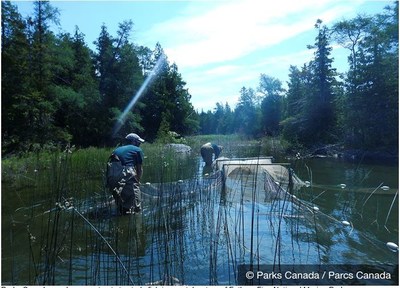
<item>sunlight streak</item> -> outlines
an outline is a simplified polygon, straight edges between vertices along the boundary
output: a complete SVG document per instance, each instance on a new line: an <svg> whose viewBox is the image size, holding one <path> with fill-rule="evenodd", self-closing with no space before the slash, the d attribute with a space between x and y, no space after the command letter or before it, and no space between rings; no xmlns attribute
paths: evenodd
<svg viewBox="0 0 400 288"><path fill-rule="evenodd" d="M162 54L158 59L155 66L154 65L153 69L149 74L143 83L140 88L133 97L123 112L118 119L114 126L113 131L113 138L115 137L121 128L125 123L127 114L134 106L141 97L145 91L147 87L151 84L158 74L162 65L166 61L166 57Z"/></svg>

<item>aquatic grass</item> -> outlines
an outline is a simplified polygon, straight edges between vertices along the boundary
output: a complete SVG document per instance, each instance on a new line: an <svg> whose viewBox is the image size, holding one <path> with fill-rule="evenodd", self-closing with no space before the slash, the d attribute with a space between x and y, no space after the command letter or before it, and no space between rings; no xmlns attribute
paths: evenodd
<svg viewBox="0 0 400 288"><path fill-rule="evenodd" d="M65 239L65 232L71 228L69 222L64 222L57 205L61 205L63 198L70 197L71 189L74 187L72 179L76 177L71 171L72 164L70 151L57 151L51 155L47 153L36 154L28 157L19 162L10 160L2 163L2 167L8 167L4 170L10 175L10 171L14 173L13 182L14 189L22 189L24 185L23 181L19 181L18 173L31 173L35 176L31 191L20 197L20 202L23 206L14 210L19 214L26 210L27 203L39 203L39 205L33 205L30 211L30 217L24 217L18 220L21 228L25 225L29 235L29 246L31 251L33 267L35 272L28 275L33 275L34 279L29 278L29 283L39 284L40 283L54 283L55 279L55 263L60 253L64 248L63 243ZM18 164L22 167L26 167L23 171L15 168ZM43 259L43 264L38 264L38 259ZM9 207L19 207L14 204ZM9 214L13 215L12 209ZM43 171L49 171L44 174Z"/></svg>
<svg viewBox="0 0 400 288"><path fill-rule="evenodd" d="M21 239L22 234L30 252L28 269L23 270L16 266L23 254L14 253L12 261L11 281L16 284L57 285L157 285L188 284L237 285L237 269L240 264L291 263L324 263L324 241L330 237L337 237L335 231L341 229L340 221L312 208L316 204L291 197L290 185L279 185L262 173L248 173L243 168L223 189L221 173L204 175L200 172L202 164L197 151L179 156L162 145L145 143L142 147L145 152L145 172L142 185L144 210L142 214L115 218L115 206L111 203L110 195L104 186L103 177L105 162L112 149L64 150L34 161L47 164L35 174L34 191L29 195L20 194L19 204L9 211L9 216L14 218L16 227L2 226L9 232L11 248L18 247L12 239ZM264 184L271 186L266 190L280 190L283 197L272 196L266 201ZM226 137L227 152L237 155L234 148L237 143ZM261 148L259 143L251 142L254 152ZM375 196L375 192L366 203L366 208ZM12 171L25 171L15 165ZM328 193L324 193L315 198L316 202ZM358 239L368 239L357 234ZM203 142L204 138L197 141L199 145ZM29 167L25 164L20 167Z"/></svg>
<svg viewBox="0 0 400 288"><path fill-rule="evenodd" d="M68 182L70 184L79 183L81 178L97 180L104 175L105 164L113 149L111 148L95 148L77 149L74 147L65 147L67 148L51 151L43 151L25 154L24 157L11 157L2 160L2 181L12 185L17 188L20 188L30 184L36 186L35 175L45 175L47 178L46 172L51 171L56 164L56 161L62 161L61 157L67 154L74 154L70 158L72 170L66 175L62 177L69 177ZM181 163L189 162L198 157L201 145L207 142L212 141L219 143L225 147L223 151L225 157L232 157L234 147L243 145L247 149L254 146L259 147L259 142L255 141L248 141L237 135L223 135L217 136L213 135L205 136L188 137L187 141L192 150L188 157L185 155L177 155L174 150L169 149L165 149L163 144L157 144L144 143L141 147L145 153L144 167L148 173L144 173L144 180L156 182L160 167L159 166L160 160L164 163L164 167L169 166L165 171L170 174L163 180L168 181L168 177L176 178L178 174L184 178L191 176L189 170L186 175L182 175L182 172L187 172L181 167L186 167Z"/></svg>

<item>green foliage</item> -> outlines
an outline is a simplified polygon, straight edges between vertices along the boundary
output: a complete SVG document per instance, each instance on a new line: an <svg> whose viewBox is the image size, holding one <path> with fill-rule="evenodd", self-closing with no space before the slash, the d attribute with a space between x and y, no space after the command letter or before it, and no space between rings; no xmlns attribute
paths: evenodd
<svg viewBox="0 0 400 288"><path fill-rule="evenodd" d="M34 1L34 11L31 17L23 20L16 6L5 0L2 4L2 103L3 139L2 152L27 151L72 143L81 147L111 145L128 133L139 132L147 139L155 140L162 119L158 116L164 113L167 126L181 134L191 134L198 130L198 120L190 101L190 95L175 64L170 66L166 60L157 75L157 80L148 87L142 99L148 97L146 101L137 103L127 111L128 105L141 87L146 77L151 73L156 61L164 52L159 43L153 51L146 47L138 47L129 41L133 26L132 20L121 22L115 37L109 33L105 24L101 26L99 36L96 42L96 51L91 51L85 43L84 36L77 26L74 35L63 33L56 35L49 28L51 23L59 24L58 18L59 12L47 1Z"/></svg>
<svg viewBox="0 0 400 288"><path fill-rule="evenodd" d="M268 136L281 137L293 147L309 147L341 142L350 148L398 152L398 1L381 13L371 16L358 15L353 19L343 20L335 24L329 30L319 19L315 26L317 33L314 44L307 46L314 50L313 60L299 68L291 66L289 70L288 90L284 92L281 81L262 73L257 89L243 87L240 91L239 101L233 109L227 104L217 103L213 111L196 113L191 103L191 97L176 64L170 64L159 42L154 49L136 45L129 41L134 23L130 20L121 22L115 36L110 34L105 24L100 27L100 32L96 42L96 51L91 51L85 43L84 35L76 28L74 35L63 33L56 35L49 28L52 23L59 25L59 12L47 1L34 1L34 11L30 17L23 19L11 1L2 1L2 150L3 154L53 148L71 143L81 147L113 145L128 133L137 132L149 141L157 140L162 143L182 141L171 135L171 130L183 136L195 134L239 134L247 138ZM349 50L349 71L343 75L337 75L331 55L332 39ZM127 109L129 103L139 91L143 92L133 106ZM145 88L141 86L150 75L155 75ZM157 71L153 71L158 62Z"/></svg>
<svg viewBox="0 0 400 288"><path fill-rule="evenodd" d="M2 36L1 34L2 62L1 76L2 86L1 84L2 98L2 152L9 152L19 149L25 135L21 135L20 131L28 131L30 122L28 116L30 106L28 94L29 92L29 46L26 23L18 12L16 7L10 1L3 1L1 6Z"/></svg>
<svg viewBox="0 0 400 288"><path fill-rule="evenodd" d="M302 114L306 126L305 130L312 132L308 133L310 137L303 140L307 146L311 146L318 144L330 143L334 140L332 136L334 132L336 120L335 121L334 100L335 96L334 94L336 82L335 78L336 72L332 65L333 60L330 56L331 48L330 46L329 31L327 27L322 25L322 21L318 20L315 27L319 30L315 45L309 48L315 49L314 55L314 59L310 64L309 68L310 78L310 82L304 104L305 111Z"/></svg>
<svg viewBox="0 0 400 288"><path fill-rule="evenodd" d="M144 128L145 136L152 141L158 137L165 138L166 133L171 130L183 135L191 134L197 131L198 127L197 117L194 112L193 106L190 102L190 95L185 87L186 83L183 81L176 64L170 65L160 45L158 43L153 53L156 62L162 61L157 71L156 78L147 89L142 101L145 107L141 110L143 117L142 124Z"/></svg>
<svg viewBox="0 0 400 288"><path fill-rule="evenodd" d="M272 77L268 76L264 74L261 74L260 81L259 92L263 95L263 99L261 103L262 118L262 122L263 130L265 134L271 136L275 136L280 134L280 126L281 116L283 108L282 92L284 91L281 81Z"/></svg>
<svg viewBox="0 0 400 288"><path fill-rule="evenodd" d="M281 135L283 141L288 141L286 147L290 150L301 150L334 143L344 143L346 148L385 151L398 155L398 7L398 1L391 6L386 7L383 13L372 16L358 15L354 19L344 20L334 24L330 30L320 19L315 24L317 34L314 44L307 47L314 50L314 59L300 67L290 66L289 72L288 91L283 91L279 80L261 73L258 96L252 88L242 87L238 103L234 110L226 109L218 102L214 111L202 112L198 114L200 122L200 132L206 134L229 133L238 133L251 137L266 135ZM334 60L331 56L332 46L331 39L349 50L349 71L344 75L338 75L334 67ZM224 121L226 125L220 125Z"/></svg>
<svg viewBox="0 0 400 288"><path fill-rule="evenodd" d="M206 112L202 111L200 114L196 114L199 119L199 133L208 135L209 134L224 134L222 135L230 134L236 132L234 124L234 113L227 102L224 107L221 103L216 103L216 107L213 114L210 110Z"/></svg>
<svg viewBox="0 0 400 288"><path fill-rule="evenodd" d="M345 78L346 92L341 99L340 104L343 111L342 118L342 128L345 136L343 140L348 146L359 149L389 151L396 154L398 150L398 21L398 1L394 7L387 7L383 14L378 14L373 17L365 17L359 16L354 19L337 23L334 27L335 36L340 39L354 39L351 46L350 69ZM351 37L356 31L361 36L357 38Z"/></svg>
<svg viewBox="0 0 400 288"><path fill-rule="evenodd" d="M259 107L255 104L257 104L256 94L253 88L248 88L243 87L240 91L239 101L236 107L235 112L235 117L234 124L236 128L235 132L245 135L253 137L257 135L260 130L260 118Z"/></svg>
<svg viewBox="0 0 400 288"><path fill-rule="evenodd" d="M162 115L162 119L160 124L159 129L157 133L157 140L162 143L170 143L168 142L172 140L172 136L171 138L169 133L170 129L170 126L165 113Z"/></svg>

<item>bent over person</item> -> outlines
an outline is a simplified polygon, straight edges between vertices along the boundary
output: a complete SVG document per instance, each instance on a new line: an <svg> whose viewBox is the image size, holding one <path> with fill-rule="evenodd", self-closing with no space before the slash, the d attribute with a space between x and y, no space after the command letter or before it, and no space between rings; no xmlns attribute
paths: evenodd
<svg viewBox="0 0 400 288"><path fill-rule="evenodd" d="M203 145L200 150L203 160L206 164L207 166L211 166L213 159L213 155L215 155L215 159L217 159L222 151L223 147L222 146L210 143L207 143Z"/></svg>
<svg viewBox="0 0 400 288"><path fill-rule="evenodd" d="M109 159L107 166L107 186L110 190L117 205L118 209L120 215L139 213L141 210L141 200L140 181L143 173L142 162L143 164L144 154L139 145L145 141L135 133L130 133L125 138L126 144L115 149Z"/></svg>

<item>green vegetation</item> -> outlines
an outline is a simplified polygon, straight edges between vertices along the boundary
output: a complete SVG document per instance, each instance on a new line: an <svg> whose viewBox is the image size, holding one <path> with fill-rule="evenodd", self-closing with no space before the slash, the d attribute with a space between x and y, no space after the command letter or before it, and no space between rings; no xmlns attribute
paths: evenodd
<svg viewBox="0 0 400 288"><path fill-rule="evenodd" d="M64 149L57 149L28 152L19 156L10 156L2 160L2 174L3 200L8 203L3 208L3 219L19 217L26 217L23 209L30 209L31 215L41 213L47 210L54 209L54 203L60 203L72 198L79 203L84 203L92 198L107 199L111 194L106 190L104 176L107 160L113 149L109 148L97 148L91 147L83 149L75 149L75 147L68 147ZM199 173L200 148L205 142L210 141L224 145L223 157L238 157L237 151L244 153L238 156L251 156L261 154L260 142L254 141L248 141L236 135L209 136L195 136L179 140L184 141L191 147L191 151L187 153L180 153L172 146L161 143L145 143L141 146L145 154L142 184L149 183L169 183L174 181L191 179Z"/></svg>
<svg viewBox="0 0 400 288"><path fill-rule="evenodd" d="M107 160L114 148L99 148L91 147L83 149L72 147L67 148L29 152L19 156L10 156L2 160L2 183L4 188L17 191L28 188L33 194L28 193L14 198L29 197L34 197L35 193L46 191L46 197L54 197L62 193L85 196L103 192L105 187L103 179ZM190 178L198 172L199 167L192 165L200 160L200 147L207 142L216 143L223 146L221 157L233 158L237 157L274 156L277 161L284 159L285 153L290 145L286 140L275 137L265 137L260 140L248 140L243 135L233 134L231 135L203 135L186 137L178 140L191 148L188 153L181 153L172 146L161 143L145 143L141 146L145 154L144 167L144 176L141 182L161 183ZM29 203L33 201L23 201Z"/></svg>
<svg viewBox="0 0 400 288"><path fill-rule="evenodd" d="M109 35L105 24L101 28L96 43L96 51L92 51L85 42L84 36L77 26L74 36L64 32L56 36L49 28L51 23L58 24L58 11L47 1L34 1L34 14L27 19L23 19L11 1L2 1L2 8L2 140L2 152L7 154L17 151L33 151L71 144L81 147L97 146L113 146L128 133L134 131L140 133L146 140L151 141L155 139L162 123L167 124L169 129L177 133L186 135L194 132L198 126L195 113L190 101L190 96L176 65L170 64L160 44L153 49L136 45L128 40L134 24L131 20L120 23L116 36ZM124 113L126 107L156 66L158 62L157 75L142 92L141 97L134 107Z"/></svg>
<svg viewBox="0 0 400 288"><path fill-rule="evenodd" d="M62 181L52 188L54 195L61 186L74 191L87 190L101 192L104 187L103 178L106 162L113 148L99 148L91 147L83 149L77 149L72 146L65 149L58 149L29 152L19 156L6 157L2 161L2 182L17 189L28 185L37 188L38 184L47 188L38 190L48 190L47 185L51 185L57 182ZM141 147L145 153L144 172L143 182L162 182L176 180L183 175L193 175L193 171L184 171L189 162L197 161L200 156L200 147L207 142L217 143L225 148L221 156L228 157L240 157L244 155L237 155L237 150L242 150L242 154L267 156L272 155L278 156L286 149L285 142L276 138L264 138L260 141L256 140L248 140L240 135L200 135L177 139L176 143L188 145L191 149L190 153L181 155L161 141L154 143L144 143ZM88 181L92 187L83 188L78 185L84 183ZM256 154L253 149L257 149Z"/></svg>
<svg viewBox="0 0 400 288"><path fill-rule="evenodd" d="M291 66L289 70L288 90L284 89L281 81L264 73L260 74L260 85L256 88L242 87L237 105L231 108L228 104L217 103L214 111L196 112L190 101L191 97L175 63L170 64L160 44L151 49L128 41L134 23L130 19L120 23L116 36L110 35L105 24L99 27L100 31L93 51L86 45L83 33L77 27L74 34L62 33L55 35L49 28L51 23L58 25L59 12L47 1L35 1L33 15L24 20L11 1L2 1L2 155L38 151L71 145L79 147L113 147L128 133L137 132L149 142L166 143L186 143L175 135L239 134L248 139L261 139L266 136L281 140L280 146L294 150L305 149L313 150L332 144L340 144L346 149L356 149L387 152L398 155L398 1L373 17L360 15L353 19L344 19L328 28L319 19L315 25L317 35L313 44L306 46L314 51L313 59L301 67ZM349 70L340 76L334 67L335 61L331 55L332 45L340 44L349 50ZM142 95L131 109L125 110L134 95ZM157 67L156 78L148 78ZM149 83L143 90L142 83Z"/></svg>
<svg viewBox="0 0 400 288"><path fill-rule="evenodd" d="M200 133L219 134L239 133L253 137L282 135L292 149L315 149L331 144L341 144L347 149L356 149L387 152L397 155L398 145L398 1L382 12L370 17L360 15L353 19L340 21L329 28L319 20L315 24L317 34L314 44L306 46L314 51L313 59L301 67L291 66L289 73L288 90L283 89L282 81L261 73L259 85L256 89L243 87L240 91L240 99L235 109L231 109L228 104L217 103L214 111L200 112ZM333 44L341 45L349 50L349 71L339 75L334 67L335 62L331 54Z"/></svg>

